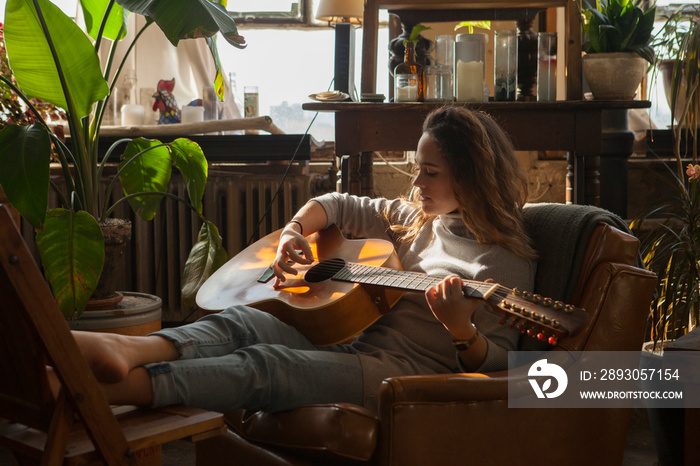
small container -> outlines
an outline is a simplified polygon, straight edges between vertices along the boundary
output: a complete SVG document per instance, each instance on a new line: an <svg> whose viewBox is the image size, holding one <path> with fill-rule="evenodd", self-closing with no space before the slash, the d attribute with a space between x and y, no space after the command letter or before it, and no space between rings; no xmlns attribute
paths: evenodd
<svg viewBox="0 0 700 466"><path fill-rule="evenodd" d="M436 101L445 102L453 100L453 91L452 66L440 65L433 65L425 68L426 84L426 101Z"/></svg>
<svg viewBox="0 0 700 466"><path fill-rule="evenodd" d="M457 101L466 102L483 102L488 95L485 91L485 70L484 66L485 60L485 46L487 38L485 34L458 34L455 46L455 95Z"/></svg>
<svg viewBox="0 0 700 466"><path fill-rule="evenodd" d="M121 126L141 126L144 124L145 114L145 110L142 105L126 104L121 107Z"/></svg>
<svg viewBox="0 0 700 466"><path fill-rule="evenodd" d="M516 85L517 71L517 31L513 30L497 30L495 33L494 88L494 101L515 101L517 89Z"/></svg>
<svg viewBox="0 0 700 466"><path fill-rule="evenodd" d="M259 106L258 108L259 102L258 86L244 86L244 117L248 118L255 117L259 116ZM258 130L246 130L244 134L258 134Z"/></svg>
<svg viewBox="0 0 700 466"><path fill-rule="evenodd" d="M219 100L214 86L206 86L203 88L202 101L202 105L204 109L204 121L215 120L219 120L219 114L218 107Z"/></svg>
<svg viewBox="0 0 700 466"><path fill-rule="evenodd" d="M552 101L556 100L556 79L557 57L557 32L540 32L538 35L538 55L537 78L537 101Z"/></svg>
<svg viewBox="0 0 700 466"><path fill-rule="evenodd" d="M201 106L184 106L181 110L181 123L192 123L203 122L204 120L205 109Z"/></svg>

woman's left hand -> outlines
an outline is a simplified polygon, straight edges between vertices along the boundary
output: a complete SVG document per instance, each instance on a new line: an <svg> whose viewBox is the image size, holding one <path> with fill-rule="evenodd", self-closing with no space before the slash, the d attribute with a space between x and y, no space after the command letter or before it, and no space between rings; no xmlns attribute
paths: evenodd
<svg viewBox="0 0 700 466"><path fill-rule="evenodd" d="M443 324L455 339L461 339L463 334L473 335L473 328L471 322L472 315L481 302L481 300L465 297L463 293L463 281L459 277L453 276L449 276L444 279L437 285L427 290L425 294L427 302L436 318Z"/></svg>

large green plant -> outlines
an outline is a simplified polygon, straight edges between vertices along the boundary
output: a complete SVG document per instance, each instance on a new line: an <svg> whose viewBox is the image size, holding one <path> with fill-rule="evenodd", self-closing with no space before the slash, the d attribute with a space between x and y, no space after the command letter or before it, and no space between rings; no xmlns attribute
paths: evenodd
<svg viewBox="0 0 700 466"><path fill-rule="evenodd" d="M672 196L651 210L644 217L660 217L666 220L653 230L646 242L645 260L648 266L659 274L659 283L651 306L652 336L654 340L676 339L696 326L700 318L700 168L697 151L698 112L700 108L700 34L699 8L693 7L676 11L668 17L656 38L655 44L661 57L674 59L671 81L672 95L670 102L673 119L674 151L675 167L665 164L668 171ZM684 140L691 143L685 145L690 151L684 150L682 144Z"/></svg>
<svg viewBox="0 0 700 466"><path fill-rule="evenodd" d="M651 44L653 37L653 29L656 9L654 5L647 9L643 9L644 0L595 0L595 7L590 7L583 10L583 32L587 36L581 48L587 53L633 52L638 54L650 63L654 61L654 50Z"/></svg>
<svg viewBox="0 0 700 466"><path fill-rule="evenodd" d="M226 258L217 228L202 216L202 197L207 176L207 161L198 145L186 139L178 139L170 143L140 138L119 140L100 160L97 147L101 123L108 99L124 63L115 63L117 42L125 37L129 12L146 16L146 23L129 46L129 52L146 28L156 23L173 45L186 38L205 37L217 64L216 89L223 96L223 83L213 36L220 31L228 43L242 49L246 43L222 4L224 0L80 0L85 19L87 34L49 0L7 0L4 29L8 58L17 86L5 76L0 79L14 90L39 118L30 98L39 98L65 110L70 131L71 150L42 120L30 126L8 124L0 133L0 182L9 200L37 230L37 245L45 272L64 315L69 319L81 314L98 281L104 260L104 241L98 222L110 216L118 204L128 201L139 216L146 220L152 219L163 197L174 197L197 212L203 222L198 241L187 260L183 282L183 303L191 302L199 286ZM124 190L125 197L113 203L99 186L106 162L111 152L124 150L113 184L119 179ZM167 193L172 166L178 169L187 183L188 201ZM62 171L65 190L50 180L51 149L57 154ZM62 207L48 211L48 196L50 185L58 192ZM105 38L113 41L102 70L98 53Z"/></svg>

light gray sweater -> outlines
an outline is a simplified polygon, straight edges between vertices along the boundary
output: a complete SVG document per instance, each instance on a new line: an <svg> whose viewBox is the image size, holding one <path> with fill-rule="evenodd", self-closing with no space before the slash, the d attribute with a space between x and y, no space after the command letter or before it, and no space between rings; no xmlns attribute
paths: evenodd
<svg viewBox="0 0 700 466"><path fill-rule="evenodd" d="M458 214L442 215L424 226L415 239L409 243L396 244L383 212L388 208L394 222L408 224L418 214L417 210L399 200L373 199L345 194L331 193L313 199L324 208L328 218L328 226L335 224L344 232L355 237L386 239L393 242L404 270L419 272L438 277L454 275L467 279L483 281L490 278L505 287L532 290L536 265L496 245L485 245L476 241ZM361 359L365 391L365 406L376 406L376 394L382 379L390 376L457 372L463 371L447 330L433 315L422 293L406 293L392 309L364 331L352 345ZM497 323L499 317L485 304L477 309L472 318L473 323L486 338L488 345L487 358L477 372L487 372L507 369L507 351L517 349L519 332Z"/></svg>

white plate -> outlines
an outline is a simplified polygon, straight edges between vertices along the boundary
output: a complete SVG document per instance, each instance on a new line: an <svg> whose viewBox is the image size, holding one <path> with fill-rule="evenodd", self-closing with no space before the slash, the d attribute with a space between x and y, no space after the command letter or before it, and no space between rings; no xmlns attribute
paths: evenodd
<svg viewBox="0 0 700 466"><path fill-rule="evenodd" d="M330 102L345 101L350 99L350 96L347 94L337 90L335 91L327 91L309 95L310 99L322 102Z"/></svg>

